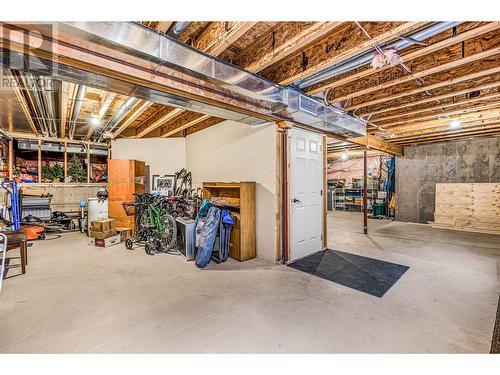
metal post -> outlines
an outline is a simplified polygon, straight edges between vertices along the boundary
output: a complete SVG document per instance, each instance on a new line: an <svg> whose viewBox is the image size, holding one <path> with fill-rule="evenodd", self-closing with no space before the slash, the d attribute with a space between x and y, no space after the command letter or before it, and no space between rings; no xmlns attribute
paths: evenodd
<svg viewBox="0 0 500 375"><path fill-rule="evenodd" d="M364 234L368 234L367 217L367 195L368 191L367 184L368 181L367 176L367 152L368 151L364 150L364 176L363 197L363 214L364 230Z"/></svg>

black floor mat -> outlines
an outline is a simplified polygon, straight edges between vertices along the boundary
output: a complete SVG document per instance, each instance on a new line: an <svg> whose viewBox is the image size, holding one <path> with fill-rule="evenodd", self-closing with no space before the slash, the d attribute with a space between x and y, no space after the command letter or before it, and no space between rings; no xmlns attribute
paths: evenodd
<svg viewBox="0 0 500 375"><path fill-rule="evenodd" d="M378 297L382 297L399 279L410 267L402 265L329 249L325 251L320 251L298 260L288 266L345 286Z"/></svg>

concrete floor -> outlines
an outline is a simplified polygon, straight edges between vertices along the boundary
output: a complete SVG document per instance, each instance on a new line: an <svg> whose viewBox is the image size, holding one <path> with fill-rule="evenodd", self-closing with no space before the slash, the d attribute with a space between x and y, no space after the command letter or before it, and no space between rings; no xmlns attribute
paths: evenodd
<svg viewBox="0 0 500 375"><path fill-rule="evenodd" d="M240 263L232 261L220 265L212 264L204 270L196 269L193 263L171 255L148 256L140 249L128 251L121 245L105 249L87 246L85 237L77 233L64 235L61 239L38 242L30 250L30 262L27 275L5 279L0 298L0 352L68 353L197 352L269 352L414 353L418 352L437 353L489 352L500 286L498 267L500 252L500 237L434 229L427 226L385 221L369 220L370 236L363 236L360 214L337 213L329 215L329 243L332 248L411 266L410 270L380 299L280 265L274 265L258 259Z"/></svg>

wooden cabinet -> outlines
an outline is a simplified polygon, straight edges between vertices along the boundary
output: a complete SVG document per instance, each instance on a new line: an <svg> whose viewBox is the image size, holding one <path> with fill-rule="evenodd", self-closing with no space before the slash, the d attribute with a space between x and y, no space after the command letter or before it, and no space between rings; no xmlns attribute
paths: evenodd
<svg viewBox="0 0 500 375"><path fill-rule="evenodd" d="M134 216L127 216L121 203L135 200L134 193L145 193L145 162L134 160L126 160L110 159L108 162L108 213L109 217L115 219L116 227L120 227L133 228L134 224Z"/></svg>
<svg viewBox="0 0 500 375"><path fill-rule="evenodd" d="M232 231L229 254L232 258L242 261L256 257L256 219L255 196L255 182L203 182L203 198L211 200L220 208L229 210L235 219L235 224Z"/></svg>

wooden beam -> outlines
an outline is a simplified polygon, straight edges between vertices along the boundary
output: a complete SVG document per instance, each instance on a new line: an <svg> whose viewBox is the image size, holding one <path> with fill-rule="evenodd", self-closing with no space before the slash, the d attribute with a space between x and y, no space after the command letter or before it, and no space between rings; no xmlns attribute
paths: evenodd
<svg viewBox="0 0 500 375"><path fill-rule="evenodd" d="M472 87L457 91L453 91L449 93L441 95L434 96L424 99L411 102L390 107L387 107L380 110L363 113L363 117L373 116L374 115L387 112L390 112L427 103L438 101L444 99L466 94L475 91L485 90L495 88L500 86L500 81L490 83L483 85Z"/></svg>
<svg viewBox="0 0 500 375"><path fill-rule="evenodd" d="M407 91L402 92L397 94L360 103L355 105L351 105L346 108L347 112L361 108L367 107L386 102L391 101L396 99L427 91L429 91L446 86L450 86L458 83L476 79L477 78L484 76L492 75L500 72L500 65L495 67L484 70L446 80L432 85L426 86L425 85L415 89Z"/></svg>
<svg viewBox="0 0 500 375"><path fill-rule="evenodd" d="M171 120L180 115L184 110L178 108L174 108L165 106L162 108L147 120L143 123L137 127L136 138L141 138L152 131L160 127Z"/></svg>
<svg viewBox="0 0 500 375"><path fill-rule="evenodd" d="M356 144L362 146L366 147L368 149L372 149L380 151L394 155L401 156L403 155L403 151L401 147L384 140L378 138L371 135L366 135L368 136L356 137L347 139L348 142Z"/></svg>
<svg viewBox="0 0 500 375"><path fill-rule="evenodd" d="M193 47L211 55L217 56L224 51L237 40L251 29L257 22L211 22L194 42Z"/></svg>
<svg viewBox="0 0 500 375"><path fill-rule="evenodd" d="M427 69L392 80L359 90L346 95L330 99L329 100L331 103L344 101L375 92L385 90L391 87L413 81L426 76L453 69L460 66L464 65L490 57L500 53L500 47L496 47L491 49L469 56Z"/></svg>
<svg viewBox="0 0 500 375"><path fill-rule="evenodd" d="M370 122L383 126L384 122L389 120L396 119L400 119L404 117L427 112L441 110L447 108L458 106L464 107L465 106L490 99L500 98L500 93L498 92L492 94L470 98L466 99L462 101L455 101L445 104L440 104L412 111L406 112L400 112L394 115L387 116L378 118L370 118Z"/></svg>
<svg viewBox="0 0 500 375"><path fill-rule="evenodd" d="M258 72L293 54L306 47L316 40L325 36L343 23L341 22L281 22L263 37L237 55L231 62L252 72Z"/></svg>
<svg viewBox="0 0 500 375"><path fill-rule="evenodd" d="M300 51L290 60L283 61L283 63L272 66L262 72L263 76L273 81L287 85L331 67L357 55L372 49L379 44L384 44L404 35L416 30L427 24L426 22L405 22L394 27L389 23L373 23L366 25L373 38L368 40L365 34L353 23L345 24L345 29L334 35L322 39L304 50ZM345 44L353 47L350 48L343 48ZM381 33L380 30L386 30Z"/></svg>
<svg viewBox="0 0 500 375"><path fill-rule="evenodd" d="M461 42L496 30L500 27L500 22L491 22L483 26L480 26L462 33L454 35L449 38L433 44L427 47L421 48L402 55L401 58L402 62L406 63L417 58L427 55ZM380 73L393 67L388 65L380 68L369 68L357 73L348 76L344 78L320 83L305 90L308 94L313 95L334 87L339 87L357 80L368 77L376 73Z"/></svg>
<svg viewBox="0 0 500 375"><path fill-rule="evenodd" d="M212 117L208 115L202 115L191 120L183 121L180 118L180 123L178 125L177 121L174 123L169 125L166 129L162 129L162 132L161 137L168 137L178 132L191 127L202 122ZM173 125L175 126L170 126Z"/></svg>
<svg viewBox="0 0 500 375"><path fill-rule="evenodd" d="M117 130L113 132L113 139L114 139L132 124L136 120L148 109L155 103L145 101L141 101L135 105L127 114L121 121L122 121Z"/></svg>

